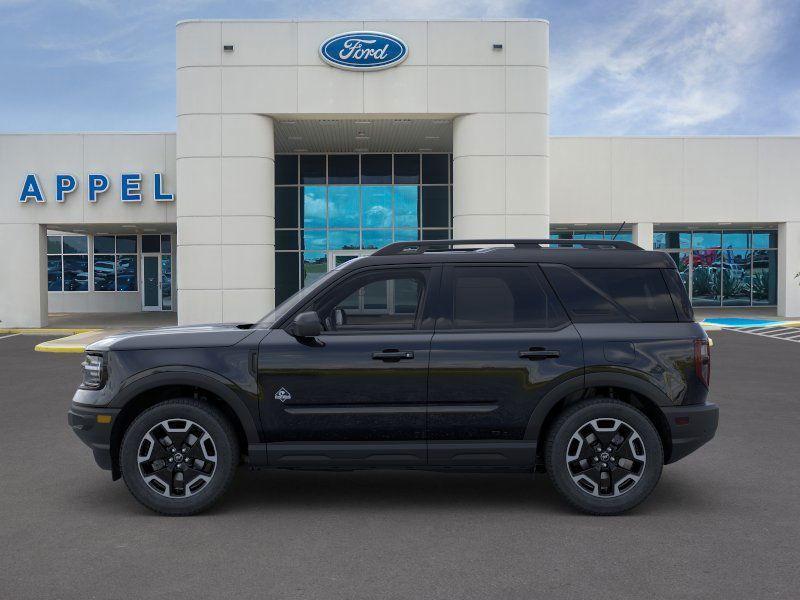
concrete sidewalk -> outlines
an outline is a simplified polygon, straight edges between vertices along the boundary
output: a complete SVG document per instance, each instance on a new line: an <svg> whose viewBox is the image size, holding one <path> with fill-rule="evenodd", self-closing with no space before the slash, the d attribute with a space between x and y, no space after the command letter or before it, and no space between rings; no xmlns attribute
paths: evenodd
<svg viewBox="0 0 800 600"><path fill-rule="evenodd" d="M51 313L48 318L49 326L45 328L9 330L9 333L17 333L39 335L60 335L64 337L49 340L35 346L35 350L41 352L70 353L82 353L89 344L109 336L128 331L147 329L177 325L176 312L162 312L112 313Z"/></svg>

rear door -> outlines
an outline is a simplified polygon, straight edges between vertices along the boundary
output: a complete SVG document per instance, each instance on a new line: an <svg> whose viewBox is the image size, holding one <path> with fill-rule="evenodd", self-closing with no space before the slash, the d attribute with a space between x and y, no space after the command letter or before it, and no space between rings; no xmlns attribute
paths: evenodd
<svg viewBox="0 0 800 600"><path fill-rule="evenodd" d="M442 286L439 317L431 348L428 418L429 460L430 465L465 466L493 465L530 466L534 460L535 442L522 439L531 415L541 397L565 379L583 375L583 358L581 340L537 266L518 264L499 264L445 265Z"/></svg>

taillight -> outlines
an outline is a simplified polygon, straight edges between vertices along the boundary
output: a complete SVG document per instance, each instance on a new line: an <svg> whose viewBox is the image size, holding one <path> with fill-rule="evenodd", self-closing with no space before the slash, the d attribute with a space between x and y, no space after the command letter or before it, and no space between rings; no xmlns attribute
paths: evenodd
<svg viewBox="0 0 800 600"><path fill-rule="evenodd" d="M708 388L710 384L710 374L711 366L710 347L708 339L696 339L694 343L694 352L695 368L697 376Z"/></svg>

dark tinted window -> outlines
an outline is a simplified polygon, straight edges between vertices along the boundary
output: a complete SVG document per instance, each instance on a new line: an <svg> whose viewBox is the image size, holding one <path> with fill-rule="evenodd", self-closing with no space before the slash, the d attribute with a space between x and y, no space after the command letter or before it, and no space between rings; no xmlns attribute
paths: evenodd
<svg viewBox="0 0 800 600"><path fill-rule="evenodd" d="M451 276L453 329L500 329L523 328L545 328L559 326L567 319L557 302L539 283L530 267L479 266L453 267Z"/></svg>
<svg viewBox="0 0 800 600"><path fill-rule="evenodd" d="M142 253L156 253L160 251L160 235L142 235ZM97 252L97 248L95 251Z"/></svg>
<svg viewBox="0 0 800 600"><path fill-rule="evenodd" d="M392 154L366 154L361 156L362 184L380 184L392 182Z"/></svg>
<svg viewBox="0 0 800 600"><path fill-rule="evenodd" d="M134 235L130 236L116 236L116 253L137 253L137 237Z"/></svg>
<svg viewBox="0 0 800 600"><path fill-rule="evenodd" d="M115 252L115 236L94 236L94 253L107 253L111 254Z"/></svg>
<svg viewBox="0 0 800 600"><path fill-rule="evenodd" d="M330 155L328 158L328 184L357 184L359 181L359 159L358 155Z"/></svg>
<svg viewBox="0 0 800 600"><path fill-rule="evenodd" d="M624 312L620 310L599 290L568 267L561 265L542 265L542 269L574 322L630 322L631 320Z"/></svg>
<svg viewBox="0 0 800 600"><path fill-rule="evenodd" d="M579 269L580 274L642 322L673 322L677 320L675 310L663 276L660 269Z"/></svg>
<svg viewBox="0 0 800 600"><path fill-rule="evenodd" d="M446 154L422 154L422 184L444 184L448 183L448 168L449 156Z"/></svg>
<svg viewBox="0 0 800 600"><path fill-rule="evenodd" d="M298 182L298 160L297 155L275 155L275 181L276 185L296 185Z"/></svg>
<svg viewBox="0 0 800 600"><path fill-rule="evenodd" d="M442 186L422 186L422 227L450 227L450 222L448 211L448 187Z"/></svg>
<svg viewBox="0 0 800 600"><path fill-rule="evenodd" d="M662 272L666 281L671 294L674 306L678 314L678 321L689 322L694 320L693 309L687 293L679 273L677 269L664 269Z"/></svg>
<svg viewBox="0 0 800 600"><path fill-rule="evenodd" d="M420 177L420 156L416 154L399 154L394 156L394 182L400 184L418 184Z"/></svg>
<svg viewBox="0 0 800 600"><path fill-rule="evenodd" d="M322 184L326 183L326 155L300 155L300 184Z"/></svg>
<svg viewBox="0 0 800 600"><path fill-rule="evenodd" d="M341 284L314 306L327 331L365 330L402 330L415 328L425 289L425 274L421 271L390 270L351 278Z"/></svg>

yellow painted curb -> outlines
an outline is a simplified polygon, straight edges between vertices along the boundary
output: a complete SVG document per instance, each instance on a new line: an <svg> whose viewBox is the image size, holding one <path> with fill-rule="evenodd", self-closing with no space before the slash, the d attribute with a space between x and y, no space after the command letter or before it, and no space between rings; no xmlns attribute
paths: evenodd
<svg viewBox="0 0 800 600"><path fill-rule="evenodd" d="M48 346L46 342L45 343L39 344L34 347L34 350L38 352L59 353L82 353L86 350L84 345L72 345L52 346Z"/></svg>
<svg viewBox="0 0 800 600"><path fill-rule="evenodd" d="M109 330L90 330L90 331L50 340L41 343L35 346L34 350L40 352L71 353L83 353L88 345L111 334Z"/></svg>

